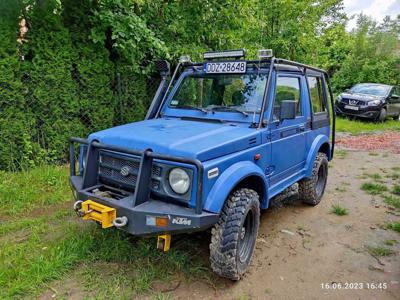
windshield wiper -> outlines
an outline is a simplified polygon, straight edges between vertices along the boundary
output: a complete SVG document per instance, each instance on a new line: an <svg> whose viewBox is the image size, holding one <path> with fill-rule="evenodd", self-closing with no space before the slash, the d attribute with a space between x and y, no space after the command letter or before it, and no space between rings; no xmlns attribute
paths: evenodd
<svg viewBox="0 0 400 300"><path fill-rule="evenodd" d="M246 112L233 107L225 106L216 106L212 108L211 107L211 111L229 111L238 112L242 114L246 117L248 116L248 113Z"/></svg>
<svg viewBox="0 0 400 300"><path fill-rule="evenodd" d="M206 110L206 109L195 106L189 105L178 105L180 106L175 106L175 108L190 109L192 109L200 111L206 114L207 114L208 110Z"/></svg>

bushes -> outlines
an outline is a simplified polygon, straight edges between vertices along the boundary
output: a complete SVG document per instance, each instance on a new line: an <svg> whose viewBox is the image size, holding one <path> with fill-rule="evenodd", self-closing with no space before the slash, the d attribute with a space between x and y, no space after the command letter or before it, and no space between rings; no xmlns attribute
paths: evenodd
<svg viewBox="0 0 400 300"><path fill-rule="evenodd" d="M110 54L106 47L100 47L89 40L89 30L88 23L79 24L79 20L88 20L88 12L93 7L87 4L91 1L83 1L78 5L67 1L62 14L58 1L44 1L27 11L15 6L13 10L2 11L2 15L7 13L8 18L0 18L0 36L2 41L0 48L0 169L13 170L28 168L43 163L64 163L67 158L68 138L72 136L85 136L91 132L110 127L114 125L143 118L148 94L146 83L147 77L131 75L131 67L117 67L117 63L110 59ZM26 36L27 41L22 45L17 44L16 35L21 12L27 21L29 29ZM70 19L71 13L76 18ZM122 75L116 77L117 71Z"/></svg>
<svg viewBox="0 0 400 300"><path fill-rule="evenodd" d="M1 0L0 8L0 169L12 170L24 168L43 163L61 163L66 161L67 139L71 136L84 136L91 132L119 124L142 119L158 84L151 73L153 59L166 58L176 58L182 54L190 54L195 60L199 60L203 51L245 47L255 57L257 48L273 48L277 55L324 67L333 75L332 81L335 91L340 91L360 81L378 81L398 84L399 76L397 65L399 60L396 48L398 41L398 20L387 19L379 27L364 16L359 17L358 27L351 33L345 31L345 20L340 1L327 1L317 6L310 6L309 1L297 1L295 5L286 1L260 3L254 0L230 1L204 0L200 6L198 1L174 1L84 0L80 1L70 0L23 1ZM23 17L27 22L28 31L23 45L17 44L18 23ZM261 6L271 8L263 10Z"/></svg>

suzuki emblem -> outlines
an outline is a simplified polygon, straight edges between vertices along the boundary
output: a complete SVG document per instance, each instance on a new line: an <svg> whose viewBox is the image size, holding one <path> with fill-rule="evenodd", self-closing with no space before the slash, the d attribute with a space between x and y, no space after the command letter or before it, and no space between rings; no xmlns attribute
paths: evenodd
<svg viewBox="0 0 400 300"><path fill-rule="evenodd" d="M130 173L130 168L127 166L123 166L120 171L120 174L125 177L127 177Z"/></svg>

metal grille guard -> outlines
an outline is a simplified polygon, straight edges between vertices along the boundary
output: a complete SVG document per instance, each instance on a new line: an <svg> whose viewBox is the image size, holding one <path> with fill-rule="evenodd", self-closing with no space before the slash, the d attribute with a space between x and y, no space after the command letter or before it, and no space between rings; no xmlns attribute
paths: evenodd
<svg viewBox="0 0 400 300"><path fill-rule="evenodd" d="M190 159L181 157L177 157L155 153L150 148L143 151L135 150L103 144L96 141L89 142L87 139L72 137L69 141L69 150L70 176L76 176L75 143L83 144L88 146L86 157L86 166L84 170L82 188L83 189L97 185L97 171L99 155L99 150L101 149L124 153L126 154L135 155L140 157L140 163L132 205L133 207L148 201L150 193L149 181L151 180L151 172L153 159L157 159L193 165L196 167L197 171L195 214L202 214L202 189L204 168L200 161L196 159Z"/></svg>

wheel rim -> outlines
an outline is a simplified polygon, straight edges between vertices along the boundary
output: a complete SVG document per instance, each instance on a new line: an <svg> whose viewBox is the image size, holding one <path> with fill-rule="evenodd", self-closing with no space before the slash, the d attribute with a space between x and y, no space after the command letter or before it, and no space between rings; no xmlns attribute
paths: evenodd
<svg viewBox="0 0 400 300"><path fill-rule="evenodd" d="M244 221L242 226L239 232L239 259L241 263L246 262L249 258L251 256L253 239L254 231L254 214L252 210L249 210Z"/></svg>
<svg viewBox="0 0 400 300"><path fill-rule="evenodd" d="M326 167L323 163L318 170L316 188L316 193L318 197L321 197L324 191L326 183L327 178L326 173Z"/></svg>

